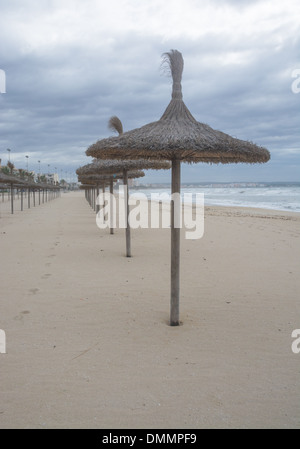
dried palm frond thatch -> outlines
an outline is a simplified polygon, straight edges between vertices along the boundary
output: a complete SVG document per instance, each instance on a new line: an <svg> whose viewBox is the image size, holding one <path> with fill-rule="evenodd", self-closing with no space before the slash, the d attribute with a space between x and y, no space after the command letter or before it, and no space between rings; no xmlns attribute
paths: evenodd
<svg viewBox="0 0 300 449"><path fill-rule="evenodd" d="M126 186L125 205L125 209L127 217L126 238L126 256L131 258L131 244L129 220L128 194L128 178L137 177L141 176L133 176L129 174L134 170L143 170L150 169L154 170L167 169L171 169L171 164L166 161L156 161L140 159L140 160L99 160L95 159L93 163L77 169L76 173L80 176L90 174L113 174L116 176L122 175L124 186ZM121 136L123 132L123 126L121 121L116 115L110 118L108 124L108 128L116 132ZM113 186L111 182L111 193L113 193ZM114 233L112 229L110 233Z"/></svg>
<svg viewBox="0 0 300 449"><path fill-rule="evenodd" d="M102 184L100 183L104 182L109 183L110 180L116 181L123 178L123 173L120 173L116 175L101 175L95 174L79 175L78 177L78 181L81 182L90 182ZM129 179L133 179L140 178L145 176L145 173L142 171L135 170L137 171L129 171L128 173L128 177Z"/></svg>
<svg viewBox="0 0 300 449"><path fill-rule="evenodd" d="M251 142L234 138L220 131L214 130L208 125L197 121L192 115L182 100L182 90L181 83L183 67L183 59L181 53L176 50L172 50L164 55L164 62L169 64L170 69L173 79L172 99L159 121L150 123L137 129L123 133L117 137L103 139L90 146L86 151L86 155L104 159L118 158L123 159L137 159L142 158L171 160L176 159L192 162L227 163L245 162L250 163L261 163L269 161L270 153L266 149Z"/></svg>
<svg viewBox="0 0 300 449"><path fill-rule="evenodd" d="M112 116L109 121L108 124L108 128L116 132L120 135L123 134L123 126L121 120L116 116Z"/></svg>
<svg viewBox="0 0 300 449"><path fill-rule="evenodd" d="M0 172L0 183L19 185L27 185L28 183L17 177L12 175L7 175L3 173Z"/></svg>
<svg viewBox="0 0 300 449"><path fill-rule="evenodd" d="M144 172L140 170L123 170L121 173L120 171L116 174L114 169L112 174L99 174L99 170L95 171L86 169L85 170L77 170L78 177L78 181L83 183L91 187L107 186L108 184L110 187L110 193L113 194L113 183L119 179L123 179L125 185L127 183L127 179L134 179L146 176ZM113 234L114 230L111 224L110 226L110 233ZM84 172L84 174L78 174L78 171L81 173ZM126 207L128 211L128 203L125 207ZM111 222L112 224L113 220L111 216ZM93 164L89 164L90 166L95 165ZM129 255L129 250L126 254ZM127 233L126 236L131 235ZM88 173L91 171L91 174ZM128 242L127 247L128 249ZM115 166L115 164L112 165ZM128 196L127 199L128 202ZM110 212L113 213L113 211Z"/></svg>
<svg viewBox="0 0 300 449"><path fill-rule="evenodd" d="M95 174L114 174L123 173L123 170L145 170L150 169L155 170L166 169L170 169L171 165L169 162L165 161L135 160L105 160L97 159L93 162L77 169L76 172L77 175Z"/></svg>

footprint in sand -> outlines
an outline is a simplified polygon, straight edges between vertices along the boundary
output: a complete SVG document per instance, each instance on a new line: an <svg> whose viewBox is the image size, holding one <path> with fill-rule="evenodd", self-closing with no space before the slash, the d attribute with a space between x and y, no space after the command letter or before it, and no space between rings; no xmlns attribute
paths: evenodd
<svg viewBox="0 0 300 449"><path fill-rule="evenodd" d="M17 320L23 322L24 315L28 314L31 312L27 310L20 312L20 314L14 317L14 320Z"/></svg>
<svg viewBox="0 0 300 449"><path fill-rule="evenodd" d="M37 288L31 288L33 289L29 289L29 293L33 294L34 295L40 290Z"/></svg>

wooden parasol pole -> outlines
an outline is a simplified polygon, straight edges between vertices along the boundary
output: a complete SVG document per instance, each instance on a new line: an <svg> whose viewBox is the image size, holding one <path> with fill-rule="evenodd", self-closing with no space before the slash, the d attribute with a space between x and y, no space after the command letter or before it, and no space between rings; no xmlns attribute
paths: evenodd
<svg viewBox="0 0 300 449"><path fill-rule="evenodd" d="M177 326L180 324L179 317L179 303L180 281L180 218L181 210L179 198L180 198L180 160L174 159L172 162L172 190L171 211L171 290L170 313L170 326Z"/></svg>
<svg viewBox="0 0 300 449"><path fill-rule="evenodd" d="M113 176L111 176L110 179L110 234L112 235L114 234L113 221L114 217L113 216L114 213L113 208Z"/></svg>
<svg viewBox="0 0 300 449"><path fill-rule="evenodd" d="M98 214L100 210L100 206L98 198L100 193L99 185L97 182L96 189L96 194L98 202L96 200L97 205L96 209L96 213Z"/></svg>
<svg viewBox="0 0 300 449"><path fill-rule="evenodd" d="M129 218L129 202L128 181L128 173L126 169L123 169L123 183L125 191L124 192L125 210L126 230L126 257L131 257L131 248Z"/></svg>
<svg viewBox="0 0 300 449"><path fill-rule="evenodd" d="M14 214L14 210L13 197L14 192L13 189L13 185L11 182L11 214Z"/></svg>

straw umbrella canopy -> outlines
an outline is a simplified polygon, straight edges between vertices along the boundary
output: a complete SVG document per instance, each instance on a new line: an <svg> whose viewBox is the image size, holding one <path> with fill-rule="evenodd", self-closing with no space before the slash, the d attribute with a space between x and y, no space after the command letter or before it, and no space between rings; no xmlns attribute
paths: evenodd
<svg viewBox="0 0 300 449"><path fill-rule="evenodd" d="M84 175L78 175L78 180L91 186L96 187L96 196L99 197L99 185L102 185L103 189L103 194L106 186L110 186L110 194L113 195L113 183L119 179L123 178L123 174L120 173L116 175L102 175L98 174ZM128 179L134 179L146 176L144 172L140 170L135 170L137 171L132 171L128 172ZM110 234L114 234L113 221L113 209L111 206L110 211ZM96 199L94 196L94 208L98 214L100 208L99 204L96 209ZM112 201L112 198L109 200Z"/></svg>
<svg viewBox="0 0 300 449"><path fill-rule="evenodd" d="M76 171L79 180L86 180L88 175L92 180L92 177L99 176L104 178L106 177L110 179L110 194L113 195L113 182L118 179L123 179L124 191L126 222L126 257L131 257L131 241L129 221L128 217L129 215L129 204L128 179L133 179L145 176L144 172L137 168L142 166L138 162L140 161L126 161L125 165L123 161L111 160L101 161L103 160L95 160L94 162L78 169ZM147 167L166 168L170 168L169 164L164 162L157 162L145 161ZM110 234L114 234L113 221L113 209L111 206L110 215L111 224L110 227Z"/></svg>
<svg viewBox="0 0 300 449"><path fill-rule="evenodd" d="M107 186L112 177L113 181L116 181L123 178L123 174L119 173L120 174L111 175L89 174L83 175L79 175L78 177L78 181L86 183L86 184L91 183L94 185L105 183ZM137 171L129 171L128 174L128 179L133 179L140 178L145 176L144 172L140 170L135 170Z"/></svg>
<svg viewBox="0 0 300 449"><path fill-rule="evenodd" d="M14 211L13 190L14 187L28 187L28 182L21 179L15 176L11 175L7 175L3 173L0 172L0 184L7 185L11 186L10 187L11 193L10 191L11 199L11 212L13 215Z"/></svg>
<svg viewBox="0 0 300 449"><path fill-rule="evenodd" d="M116 168L116 161L98 161L103 163L99 164L95 160L94 163L85 165L76 170L77 175L80 182L85 182L103 180L109 180L110 190L110 194L113 195L113 183L119 179L124 179L124 170L120 171L118 167ZM146 175L142 170L129 170L131 171L126 171L128 179L133 179L143 177ZM126 231L126 254L129 258L131 256L130 247L130 232ZM110 215L110 234L114 234L113 221L113 209L111 206ZM127 211L128 209L128 204L125 205ZM97 188L97 196L99 195L99 191ZM127 199L127 204L128 202L128 196L124 195ZM118 171L116 174L117 169ZM107 174L100 174L105 173ZM127 190L128 192L128 185ZM127 186L127 180L126 183Z"/></svg>
<svg viewBox="0 0 300 449"><path fill-rule="evenodd" d="M30 207L30 189L33 189L33 193L35 189L45 188L42 185L33 181L23 179L16 176L3 174L4 173L0 173L0 183L2 183L9 184L11 189L11 209L12 213L14 212L13 201L13 197L12 192L14 187L20 187L21 189L21 212L23 209L23 188L26 188L28 192L28 207Z"/></svg>
<svg viewBox="0 0 300 449"><path fill-rule="evenodd" d="M91 188L91 184L83 183L84 184L80 184L79 189L82 190L86 190Z"/></svg>
<svg viewBox="0 0 300 449"><path fill-rule="evenodd" d="M119 179L123 178L123 174L120 173L116 175L106 175L96 174L92 174L78 175L78 181L87 185L97 187L97 197L99 194L99 185L102 185L103 189L103 191L106 186L111 186L111 184ZM140 170L135 170L137 171L132 171L128 172L128 178L130 179L134 179L146 176L144 172Z"/></svg>
<svg viewBox="0 0 300 449"><path fill-rule="evenodd" d="M81 167L76 170L76 175L90 175L95 174L110 175L114 175L121 174L122 178L124 170L128 171L133 170L144 170L151 169L155 170L164 169L171 169L171 164L164 161L142 160L106 160L96 159L91 163Z"/></svg>
<svg viewBox="0 0 300 449"><path fill-rule="evenodd" d="M17 177L12 175L7 175L3 173L0 172L0 183L3 184L23 185L28 185L28 182Z"/></svg>
<svg viewBox="0 0 300 449"><path fill-rule="evenodd" d="M176 50L172 50L164 55L164 61L169 64L173 82L172 98L162 117L157 121L119 135L119 137L112 137L100 140L87 149L86 155L103 159L139 159L178 160L189 162L232 163L244 162L249 163L264 163L270 159L270 153L265 148L258 146L253 143L234 138L220 131L215 130L205 124L201 123L196 120L183 102L181 83L183 68L183 59L181 53Z"/></svg>
<svg viewBox="0 0 300 449"><path fill-rule="evenodd" d="M157 170L163 169L165 170L171 168L171 164L166 161L159 161L143 159L133 160L114 159L110 160L103 160L99 159L88 165L78 170L80 173L85 172L91 173L95 172L108 173L112 173L116 174L122 172L123 174L123 182L124 186L126 225L126 256L131 258L131 244L129 218L129 207L128 172L131 170L144 170L148 169ZM118 117L114 116L109 119L108 127L119 134L120 137L123 133L123 127L122 123Z"/></svg>
<svg viewBox="0 0 300 449"><path fill-rule="evenodd" d="M235 163L265 163L271 158L268 150L251 142L241 140L228 135L196 120L183 102L181 82L184 64L182 54L176 50L172 50L163 55L163 62L167 65L173 79L172 98L160 120L124 133L118 137L103 139L90 146L86 151L86 155L104 159L137 159L141 158L172 161L172 194L180 192L180 162L203 162L220 164ZM172 201L171 248L171 312L170 325L179 325L179 270L180 248L180 229L175 227L177 210Z"/></svg>

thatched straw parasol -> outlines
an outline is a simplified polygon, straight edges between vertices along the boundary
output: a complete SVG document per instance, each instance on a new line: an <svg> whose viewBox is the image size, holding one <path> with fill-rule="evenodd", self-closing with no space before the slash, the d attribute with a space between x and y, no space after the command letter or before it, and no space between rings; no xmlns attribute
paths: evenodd
<svg viewBox="0 0 300 449"><path fill-rule="evenodd" d="M98 182L100 185L103 181L107 184L111 179L112 177L113 181L116 181L123 178L123 173L120 173L112 175L104 175L96 174L92 174L78 175L78 178L79 182L91 180L95 186ZM128 172L128 177L129 179L133 179L143 177L145 176L145 173L141 170L137 170L133 171L133 170Z"/></svg>
<svg viewBox="0 0 300 449"><path fill-rule="evenodd" d="M91 184L80 184L79 187L80 190L84 190L89 189L91 188Z"/></svg>
<svg viewBox="0 0 300 449"><path fill-rule="evenodd" d="M113 190L113 186L114 182L118 181L118 180L123 178L123 174L119 173L120 174L102 175L97 174L85 175L79 175L78 180L87 184L93 184L96 188L96 196L94 199L96 205L96 198L99 194L99 185L103 185L103 194L106 186L110 186L110 201L112 201ZM128 171L128 179L133 179L140 178L145 176L144 172L140 170L134 171ZM114 234L113 219L113 208L111 202L110 213L110 234ZM97 209L95 206L94 208L98 214L100 209L100 205L97 205Z"/></svg>
<svg viewBox="0 0 300 449"><path fill-rule="evenodd" d="M105 187L110 186L110 193L113 194L113 183L123 178L123 174L120 173L116 175L105 175L95 174L87 175L89 174L83 175L78 175L78 181L94 187L96 190L96 195L98 198L99 192L99 186L102 186L104 194ZM140 170L134 171L128 171L128 179L134 179L146 176L144 172ZM113 234L114 229L113 229L112 224L110 228L110 233ZM99 211L99 205L98 208L94 207L97 212ZM111 223L113 222L113 218L111 215ZM96 200L96 198L93 199ZM112 215L112 210L111 213Z"/></svg>
<svg viewBox="0 0 300 449"><path fill-rule="evenodd" d="M76 170L77 175L80 182L88 182L85 180L98 179L109 180L110 190L110 194L113 195L113 183L119 179L123 178L123 182L125 185L124 178L124 169L120 167L119 161L111 160L113 161L107 161L96 160L92 163L86 165ZM141 170L136 170L126 171L128 180L138 178L145 176L145 173ZM114 234L113 221L113 209L111 206L110 215L110 234ZM129 258L130 250L130 232L126 231L126 235L129 240L126 245L127 250L126 253ZM99 194L99 190L97 185L97 197ZM128 193L128 184L126 179L127 191ZM128 210L128 204L124 206ZM128 203L128 195L127 198L126 196Z"/></svg>
<svg viewBox="0 0 300 449"><path fill-rule="evenodd" d="M96 205L96 199L98 198L100 190L100 185L104 193L106 187L109 186L109 180L108 176L94 175L93 176L87 175L78 176L78 181L82 183L86 186L85 191L86 189L86 198L90 205L97 214L100 209L100 205Z"/></svg>
<svg viewBox="0 0 300 449"><path fill-rule="evenodd" d="M16 177L16 176L4 174L5 173L0 172L0 183L3 184L12 184L10 183L17 184L26 184L26 182L21 180L21 179Z"/></svg>
<svg viewBox="0 0 300 449"><path fill-rule="evenodd" d="M126 256L131 258L131 244L129 218L129 206L128 204L129 200L128 177L129 170L144 170L148 169L157 170L163 169L165 170L171 168L171 163L164 161L159 161L142 159L134 160L118 160L114 159L112 160L95 160L93 163L81 168L76 173L80 174L88 172L90 174L94 172L99 173L112 173L116 174L121 172L123 175L123 181L125 192L125 205L126 227ZM123 132L123 127L122 123L118 117L114 116L109 119L108 127L112 130L116 132L121 136Z"/></svg>
<svg viewBox="0 0 300 449"><path fill-rule="evenodd" d="M33 181L23 179L18 177L19 176L7 175L0 172L0 184L5 184L10 186L11 194L11 213L14 214L13 190L15 188L21 188L21 211L23 211L23 189L27 189L28 197L28 208L30 208L30 191L32 191L33 195L34 207L35 205L35 191L39 189L39 194L41 189L45 190L50 190L54 192L58 192L61 188L58 186L40 183L36 183ZM40 195L39 196L39 205L40 203Z"/></svg>
<svg viewBox="0 0 300 449"><path fill-rule="evenodd" d="M12 215L14 213L13 196L13 184L15 184L15 177L8 175L5 174L0 172L0 184L6 185L10 186L11 204L11 211Z"/></svg>
<svg viewBox="0 0 300 449"><path fill-rule="evenodd" d="M76 172L77 175L85 175L100 174L104 175L113 174L121 174L122 177L124 169L128 171L131 170L144 170L151 169L155 170L164 169L170 169L172 165L168 162L163 161L143 160L115 160L117 159L107 160L95 159L92 163L88 164L77 169Z"/></svg>
<svg viewBox="0 0 300 449"><path fill-rule="evenodd" d="M141 158L162 160L163 159L172 161L172 193L180 193L180 161L216 163L265 163L271 158L268 150L253 143L234 138L220 131L215 130L205 124L197 122L183 102L181 82L184 63L180 51L172 50L163 55L163 62L168 65L173 81L172 98L160 120L124 133L118 137L113 137L101 140L90 146L86 152L86 155L104 159L137 159ZM179 325L179 283L180 229L174 226L175 214L174 202L172 202L171 247L171 312L170 325Z"/></svg>
<svg viewBox="0 0 300 449"><path fill-rule="evenodd" d="M15 187L27 187L28 189L28 182L21 179L15 176L11 175L7 175L3 173L0 172L0 184L4 184L10 186L11 206L11 213L14 214L14 198L13 191ZM22 192L21 190L21 194L22 196Z"/></svg>

